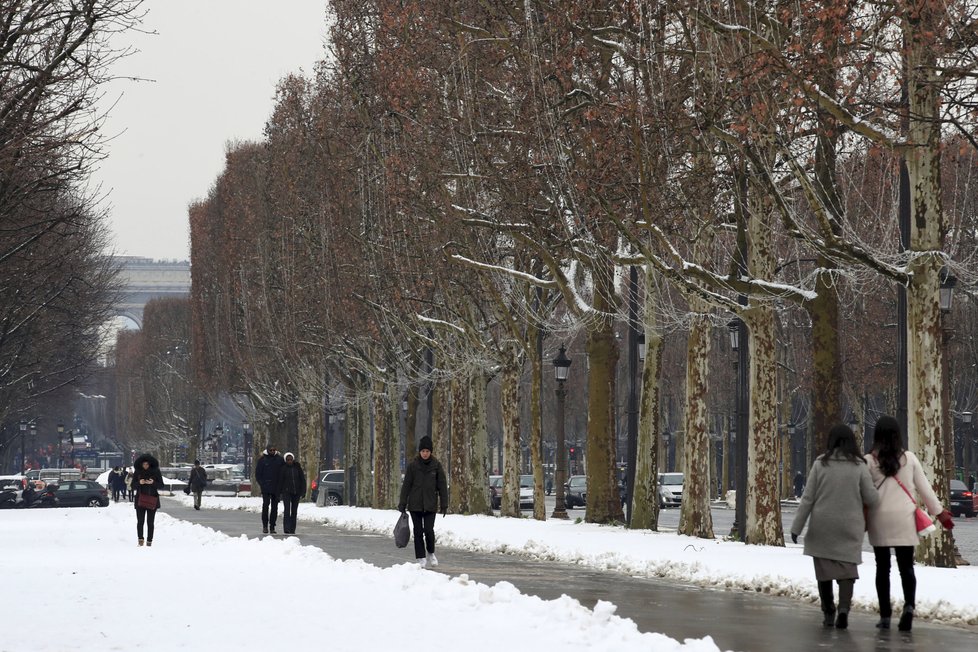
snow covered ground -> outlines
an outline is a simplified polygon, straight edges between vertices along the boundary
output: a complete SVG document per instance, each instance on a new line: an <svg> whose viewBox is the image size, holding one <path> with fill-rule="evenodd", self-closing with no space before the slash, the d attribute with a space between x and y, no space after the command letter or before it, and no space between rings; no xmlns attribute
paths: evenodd
<svg viewBox="0 0 978 652"><path fill-rule="evenodd" d="M154 547L136 547L134 510L127 502L104 508L6 510L0 514L0 585L5 596L0 652L62 652L78 650L161 652L214 650L313 649L422 651L547 649L664 652L715 652L719 649L709 638L681 643L659 634L640 633L632 621L614 615L615 605L599 602L592 611L567 596L551 602L522 594L508 582L490 586L419 569L413 562L384 570L360 561L339 561L295 538L235 538L159 513ZM329 516L367 527L392 529L394 512L302 506L303 521ZM511 531L506 521L480 522L472 518L449 516L447 522L459 543L494 524ZM255 508L254 499L208 499L208 504ZM325 611L325 596L330 597L328 616Z"/></svg>
<svg viewBox="0 0 978 652"><path fill-rule="evenodd" d="M747 546L737 542L697 539L668 532L632 531L623 528L564 521L449 515L436 521L436 533L440 545L475 551L522 555L543 560L556 560L646 577L660 577L696 585L759 592L796 598L815 603L818 599L811 558L803 556L801 545L788 544L786 548ZM917 617L957 624L978 625L978 592L961 588L978 586L978 566L945 569L917 566ZM393 511L346 507L320 507L304 502L299 507L299 534L304 523L318 522L379 533L392 533L397 514ZM854 607L876 612L877 604L874 582L875 564L872 553L864 553L864 562L860 567L861 579L855 584ZM205 498L205 508L260 510L261 498ZM891 580L895 607L899 607L901 593L894 560ZM181 495L179 499L189 506L193 501ZM411 557L410 546L404 556Z"/></svg>

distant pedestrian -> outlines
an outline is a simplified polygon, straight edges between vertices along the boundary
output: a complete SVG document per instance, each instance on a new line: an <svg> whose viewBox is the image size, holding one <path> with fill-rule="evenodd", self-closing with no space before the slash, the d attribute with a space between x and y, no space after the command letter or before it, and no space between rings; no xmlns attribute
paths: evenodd
<svg viewBox="0 0 978 652"><path fill-rule="evenodd" d="M435 545L434 524L437 511L441 511L442 516L446 516L448 505L448 491L446 477L442 465L432 454L432 438L424 435L419 442L419 455L407 466L400 494L398 509L403 513L406 509L410 511L413 525L415 556L421 568L438 566L438 561L435 555Z"/></svg>
<svg viewBox="0 0 978 652"><path fill-rule="evenodd" d="M263 452L256 465L255 477L261 488L262 500L262 510L261 514L263 533L275 533L278 509L279 493L278 495L281 472L284 461L274 445L269 444Z"/></svg>
<svg viewBox="0 0 978 652"><path fill-rule="evenodd" d="M793 482L794 486L794 495L796 499L800 499L803 493L805 486L805 476L800 472L798 472L795 477Z"/></svg>
<svg viewBox="0 0 978 652"><path fill-rule="evenodd" d="M814 567L823 614L823 626L847 629L854 583L858 576L858 566L862 560L862 545L865 533L864 507L874 507L880 499L853 433L847 425L839 424L830 429L825 453L817 458L809 474L809 479L791 528L791 540L796 543L807 521L809 525L804 541L804 554L813 557ZM838 609L834 603L833 580L839 584Z"/></svg>
<svg viewBox="0 0 978 652"><path fill-rule="evenodd" d="M194 459L194 466L191 470L188 481L188 485L194 497L194 509L199 510L201 506L202 493L207 484L207 477L206 470L200 464L200 459Z"/></svg>
<svg viewBox="0 0 978 652"><path fill-rule="evenodd" d="M120 467L116 466L109 472L107 479L107 484L108 488L112 493L112 498L113 502L119 502L121 492L120 491L120 482L121 478Z"/></svg>
<svg viewBox="0 0 978 652"><path fill-rule="evenodd" d="M144 453L135 460L135 469L133 474L136 491L135 507L137 518L137 524L138 546L152 546L154 535L156 512L160 505L159 492L164 486L158 460L148 453ZM144 541L144 520L146 528L146 537Z"/></svg>
<svg viewBox="0 0 978 652"><path fill-rule="evenodd" d="M283 502L283 526L285 534L295 534L297 519L297 508L300 501L305 496L306 479L300 464L296 461L294 453L288 452L284 456L284 463L281 470L278 494Z"/></svg>
<svg viewBox="0 0 978 652"><path fill-rule="evenodd" d="M127 498L129 502L133 502L136 490L136 481L134 475L134 467L128 467L123 480L124 484L124 489L123 494L127 494Z"/></svg>
<svg viewBox="0 0 978 652"><path fill-rule="evenodd" d="M976 478L974 474L970 474L968 480L968 489L973 492L978 490L978 486L976 486Z"/></svg>
<svg viewBox="0 0 978 652"><path fill-rule="evenodd" d="M915 607L916 580L913 565L915 548L919 538L916 530L915 517L919 495L927 509L945 528L950 529L954 526L950 513L944 510L930 484L917 457L910 451L904 450L899 424L895 418L884 415L878 419L874 429L874 443L872 452L866 456L869 469L880 496L879 504L869 511L869 543L873 546L876 562L876 580L880 617L877 628L890 629L892 613L890 597L890 548L894 550L904 592L904 604L897 628L902 631L911 631Z"/></svg>

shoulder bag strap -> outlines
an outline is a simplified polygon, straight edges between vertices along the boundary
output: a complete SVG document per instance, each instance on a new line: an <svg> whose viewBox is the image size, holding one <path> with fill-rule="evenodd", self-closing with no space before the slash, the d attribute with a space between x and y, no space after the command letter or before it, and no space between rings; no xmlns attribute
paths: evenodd
<svg viewBox="0 0 978 652"><path fill-rule="evenodd" d="M894 475L893 478L899 485L904 491L913 504L917 506L917 502L912 495L901 481Z"/></svg>

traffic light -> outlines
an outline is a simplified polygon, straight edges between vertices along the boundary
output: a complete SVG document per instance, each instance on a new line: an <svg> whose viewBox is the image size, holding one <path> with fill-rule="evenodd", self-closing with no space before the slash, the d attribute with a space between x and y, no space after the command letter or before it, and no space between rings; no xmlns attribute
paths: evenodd
<svg viewBox="0 0 978 652"><path fill-rule="evenodd" d="M576 448L572 446L572 447L569 448L569 458L572 462L577 460L577 453Z"/></svg>

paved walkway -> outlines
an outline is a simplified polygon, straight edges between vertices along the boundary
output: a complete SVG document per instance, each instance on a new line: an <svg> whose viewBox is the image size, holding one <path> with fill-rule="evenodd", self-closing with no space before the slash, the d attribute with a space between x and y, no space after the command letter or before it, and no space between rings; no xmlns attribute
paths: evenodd
<svg viewBox="0 0 978 652"><path fill-rule="evenodd" d="M925 651L943 649L952 652L964 652L978 648L978 628L967 629L917 622L912 633L875 630L876 613L853 612L849 630L822 629L818 607L783 598L733 591L713 590L595 570L563 563L533 561L510 555L478 553L441 547L438 553L440 565L436 570L453 576L464 574L486 585L508 580L524 593L550 600L566 594L591 607L600 599L617 604L619 615L633 619L641 631L660 632L677 639L711 636L721 649L757 652L790 652L823 649L846 651ZM337 559L360 559L383 568L411 561L412 551L396 549L390 537L299 521L298 535L303 544L319 547ZM233 536L262 536L259 515L252 512L185 508L174 501L164 500L164 511L174 517L207 526ZM321 601L322 609L329 610L329 600Z"/></svg>

